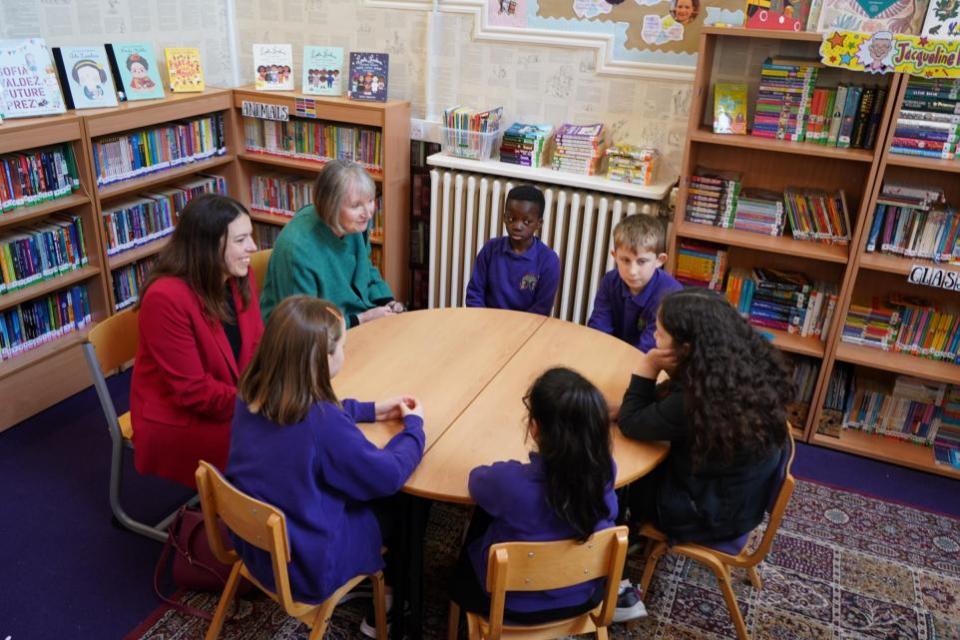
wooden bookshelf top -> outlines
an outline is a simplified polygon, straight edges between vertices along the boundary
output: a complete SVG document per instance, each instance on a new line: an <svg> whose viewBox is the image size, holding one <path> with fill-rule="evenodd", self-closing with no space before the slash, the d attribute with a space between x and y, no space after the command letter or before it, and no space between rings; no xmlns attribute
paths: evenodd
<svg viewBox="0 0 960 640"><path fill-rule="evenodd" d="M800 155L804 155L868 163L872 162L874 157L874 151L865 149L838 148L809 142L799 142L766 138L750 135L732 135L716 134L706 127L701 127L690 133L690 139L697 142L718 145Z"/></svg>
<svg viewBox="0 0 960 640"><path fill-rule="evenodd" d="M87 204L90 200L87 196L79 192L75 192L65 197L47 201L37 205L31 206L19 207L0 213L0 229L19 224L38 218L44 217L54 213Z"/></svg>
<svg viewBox="0 0 960 640"><path fill-rule="evenodd" d="M840 342L837 346L836 355L837 359L844 362L940 382L955 384L960 378L960 365L947 362L932 360L900 352L892 352L848 343Z"/></svg>
<svg viewBox="0 0 960 640"><path fill-rule="evenodd" d="M85 119L88 134L91 138L173 121L180 120L218 111L229 109L232 103L232 89L207 88L203 92L181 93L169 93L161 99L122 102L118 107L84 110L80 113Z"/></svg>
<svg viewBox="0 0 960 640"><path fill-rule="evenodd" d="M960 173L960 160L951 160L909 156L892 153L887 153L887 165L913 168L934 171L938 171Z"/></svg>
<svg viewBox="0 0 960 640"><path fill-rule="evenodd" d="M81 119L72 112L63 114L40 117L17 119L4 119L0 126L0 154L13 153L59 143L80 140L83 136Z"/></svg>
<svg viewBox="0 0 960 640"><path fill-rule="evenodd" d="M247 161L293 169L301 171L319 172L331 159L319 158L311 160L274 154L267 152L253 151L248 149L237 154L238 158ZM383 182L383 171L364 167L372 179L376 182Z"/></svg>
<svg viewBox="0 0 960 640"><path fill-rule="evenodd" d="M383 102L352 100L344 96L332 96L304 94L296 91L257 91L252 84L234 89L236 107L240 107L243 100L251 100L251 97L260 98L279 98L283 103L294 101L298 98L312 100L319 105L327 105L348 106L352 108L380 111L393 108L405 106L409 107L409 101L393 99ZM276 100L256 100L267 102L279 102Z"/></svg>
<svg viewBox="0 0 960 640"><path fill-rule="evenodd" d="M935 464L932 447L925 446L898 439L893 437L866 433L851 429L842 429L838 438L815 432L812 437L812 443L835 449L866 456L899 465L960 479L960 470L948 465Z"/></svg>
<svg viewBox="0 0 960 640"><path fill-rule="evenodd" d="M804 31L800 32L771 30L748 29L741 27L724 27L715 26L711 27L703 27L700 33L712 36L724 36L776 40L802 41L809 42L822 42L823 34L815 32L808 32Z"/></svg>
<svg viewBox="0 0 960 640"><path fill-rule="evenodd" d="M848 247L843 245L834 245L809 241L796 240L790 237L777 237L682 221L677 224L677 237L690 238L722 244L737 246L770 253L784 254L834 263L846 263L848 259Z"/></svg>
<svg viewBox="0 0 960 640"><path fill-rule="evenodd" d="M859 268L902 275L908 275L914 265L920 265L945 269L960 272L960 265L945 263L936 263L930 260L915 258L909 258L874 252L862 254L860 261Z"/></svg>

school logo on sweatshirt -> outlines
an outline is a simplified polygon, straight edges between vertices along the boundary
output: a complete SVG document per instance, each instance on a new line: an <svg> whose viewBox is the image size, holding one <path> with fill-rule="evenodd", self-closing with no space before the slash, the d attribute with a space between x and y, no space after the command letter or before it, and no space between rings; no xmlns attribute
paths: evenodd
<svg viewBox="0 0 960 640"><path fill-rule="evenodd" d="M636 325L638 333L642 334L646 329L648 324L646 319L642 316L638 316Z"/></svg>
<svg viewBox="0 0 960 640"><path fill-rule="evenodd" d="M521 280L520 287L521 290L527 290L534 291L539 279L538 275L534 273L525 274Z"/></svg>

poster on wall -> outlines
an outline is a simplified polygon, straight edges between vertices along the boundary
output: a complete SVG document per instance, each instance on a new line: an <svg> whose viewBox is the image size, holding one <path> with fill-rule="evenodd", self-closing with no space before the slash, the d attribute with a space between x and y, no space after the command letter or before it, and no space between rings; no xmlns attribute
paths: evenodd
<svg viewBox="0 0 960 640"><path fill-rule="evenodd" d="M960 78L960 40L940 40L926 37L883 32L871 34L838 30L825 33L820 50L822 62L827 65L851 70L877 74L897 72L932 78Z"/></svg>
<svg viewBox="0 0 960 640"><path fill-rule="evenodd" d="M491 26L498 26L523 27L527 27L527 0L488 0L488 21Z"/></svg>

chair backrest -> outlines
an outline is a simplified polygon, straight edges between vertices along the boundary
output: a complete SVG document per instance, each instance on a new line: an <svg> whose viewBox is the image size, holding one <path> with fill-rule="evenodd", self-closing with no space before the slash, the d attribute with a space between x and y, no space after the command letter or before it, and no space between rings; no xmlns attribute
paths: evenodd
<svg viewBox="0 0 960 640"><path fill-rule="evenodd" d="M139 338L138 311L132 308L128 308L96 324L88 333L87 340L93 347L97 361L103 374L119 368L135 358Z"/></svg>
<svg viewBox="0 0 960 640"><path fill-rule="evenodd" d="M492 545L489 550L488 563L487 588L491 595L491 604L489 618L490 630L489 637L498 638L502 630L506 592L514 591L538 591L571 586L599 578L606 578L605 595L599 617L595 619L596 626L608 626L612 621L628 544L628 530L626 526L618 526L595 532L584 544L572 539L550 542L508 542Z"/></svg>
<svg viewBox="0 0 960 640"><path fill-rule="evenodd" d="M254 277L257 287L257 291L262 291L270 257L272 253L272 249L264 249L256 252L251 256L250 268L253 272Z"/></svg>
<svg viewBox="0 0 960 640"><path fill-rule="evenodd" d="M795 443L789 423L787 423L787 445L782 454L776 472L767 509L769 516L768 522L759 546L749 556L759 561L765 558L770 549L791 497L795 486L795 479L792 475L791 470L795 454Z"/></svg>
<svg viewBox="0 0 960 640"><path fill-rule="evenodd" d="M238 557L235 551L226 549L219 527L209 525L221 519L233 533L249 543L269 553L273 567L277 599L292 616L296 606L290 589L288 567L290 552L285 516L279 509L249 496L235 487L212 465L205 461L200 461L196 474L197 486L211 549L218 560L226 564L236 562Z"/></svg>

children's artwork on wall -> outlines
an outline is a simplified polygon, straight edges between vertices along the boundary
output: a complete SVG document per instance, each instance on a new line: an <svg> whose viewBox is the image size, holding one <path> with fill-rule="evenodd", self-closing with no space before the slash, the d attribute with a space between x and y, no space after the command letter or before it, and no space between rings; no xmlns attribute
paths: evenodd
<svg viewBox="0 0 960 640"><path fill-rule="evenodd" d="M527 0L488 0L487 13L488 21L491 26L502 26L523 27L527 27Z"/></svg>
<svg viewBox="0 0 960 640"><path fill-rule="evenodd" d="M960 38L960 0L930 0L922 30L922 34L947 39Z"/></svg>
<svg viewBox="0 0 960 640"><path fill-rule="evenodd" d="M3 117L8 118L28 117L60 113L65 112L65 104L57 79L57 74L48 49L43 39L37 38L18 40L0 40L0 104L2 104Z"/></svg>
<svg viewBox="0 0 960 640"><path fill-rule="evenodd" d="M111 66L119 77L119 87L124 93L126 99L131 101L160 98L164 97L163 85L158 66L152 47L149 43L114 43L106 45L107 53L111 60Z"/></svg>
<svg viewBox="0 0 960 640"><path fill-rule="evenodd" d="M337 47L305 46L303 54L303 78L301 90L303 94L341 96L342 94L343 59L344 49Z"/></svg>
<svg viewBox="0 0 960 640"><path fill-rule="evenodd" d="M861 32L869 34L886 31L896 34L919 34L929 0L824 0L817 31L823 33L836 29Z"/></svg>
<svg viewBox="0 0 960 640"><path fill-rule="evenodd" d="M256 90L271 91L294 91L292 44L253 44L253 53L255 86Z"/></svg>

